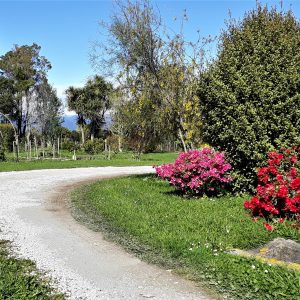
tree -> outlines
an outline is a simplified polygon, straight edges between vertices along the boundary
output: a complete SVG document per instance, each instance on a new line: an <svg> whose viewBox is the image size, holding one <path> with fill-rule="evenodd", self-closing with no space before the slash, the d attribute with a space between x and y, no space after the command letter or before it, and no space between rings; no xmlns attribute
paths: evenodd
<svg viewBox="0 0 300 300"><path fill-rule="evenodd" d="M16 46L10 51L0 57L0 85L1 90L0 94L3 94L3 85L2 83L6 81L7 83L12 84L11 93L9 97L5 97L6 101L6 105L10 110L10 115L16 122L18 130L18 134L21 138L25 135L30 115L32 111L31 104L32 106L32 97L34 96L36 87L41 84L46 77L46 73L51 67L49 61L44 57L39 54L41 47L36 44L32 44L31 46L26 45L22 46ZM4 94L8 90L5 87Z"/></svg>
<svg viewBox="0 0 300 300"><path fill-rule="evenodd" d="M287 147L300 143L300 51L300 25L291 11L285 12L276 10L276 8L269 9L258 4L257 8L247 13L242 21L238 22L231 20L220 38L220 46L216 61L208 69L202 81L200 95L203 105L204 125L203 132L205 141L214 147L226 151L234 168L238 172L236 184L248 189L253 186L256 177L255 172L257 168L263 164L267 152L283 146Z"/></svg>
<svg viewBox="0 0 300 300"><path fill-rule="evenodd" d="M0 76L0 111L4 113L5 114L10 114L13 110L13 97L15 92L14 87L13 81L2 76Z"/></svg>
<svg viewBox="0 0 300 300"><path fill-rule="evenodd" d="M101 48L104 52L99 60L97 55L93 61L97 60L102 69L115 71L115 73L108 72L119 80L119 88L123 90L123 109L127 106L137 126L127 126L127 134L130 135L130 129L135 138L140 137L139 145L152 144L155 140L157 145L167 138L180 140L184 150L199 146L201 142L201 121L200 101L196 92L200 75L203 65L203 53L202 40L198 39L195 43L187 42L183 34L183 30L173 36L168 33L159 15L153 8L150 1L116 1L116 10L109 24L103 24L109 35L107 44ZM141 124L136 122L141 119ZM188 19L185 14L184 20Z"/></svg>
<svg viewBox="0 0 300 300"><path fill-rule="evenodd" d="M118 151L121 152L123 151L123 142L125 135L125 129L123 117L122 96L123 98L122 90L117 88L116 88L111 95L111 106L112 108L110 112L110 115L112 122L110 129L110 132L118 138Z"/></svg>
<svg viewBox="0 0 300 300"><path fill-rule="evenodd" d="M80 128L82 135L82 144L85 140L84 127L88 124L91 140L93 140L96 134L98 136L102 126L104 123L104 115L110 107L110 95L113 89L111 84L106 82L103 77L97 75L88 80L83 88L79 88L69 87L66 92L69 110L73 110L77 113L78 117L78 124Z"/></svg>
<svg viewBox="0 0 300 300"><path fill-rule="evenodd" d="M57 96L56 90L49 84L47 80L44 80L43 83L38 86L37 91L37 99L36 104L37 106L35 110L37 111L35 125L39 130L42 136L44 144L45 143L45 139L52 140L56 137L60 129L62 112L61 110L62 104L61 100Z"/></svg>
<svg viewBox="0 0 300 300"><path fill-rule="evenodd" d="M77 114L77 124L80 130L81 134L81 144L83 145L85 142L85 133L84 128L86 124L86 121L85 116L83 112L83 105L84 107L83 100L83 92L81 88L76 88L71 86L66 90L67 104L69 110L74 110Z"/></svg>
<svg viewBox="0 0 300 300"><path fill-rule="evenodd" d="M203 60L202 42L198 39L195 43L186 42L182 34L178 34L174 38L169 40L167 44L168 51L161 63L161 67L159 73L159 80L158 84L161 97L163 99L161 107L161 115L164 120L169 120L170 131L174 133L180 141L185 152L190 149L196 148L200 146L202 142L202 120L200 99L197 92L200 78L202 76ZM203 40L205 43L211 40Z"/></svg>
<svg viewBox="0 0 300 300"><path fill-rule="evenodd" d="M96 135L98 136L102 126L104 123L104 115L110 107L110 95L112 91L112 85L106 82L103 77L97 75L90 79L89 79L84 87L83 91L83 95L84 103L83 111L86 117L86 118L90 120L90 135L92 141Z"/></svg>

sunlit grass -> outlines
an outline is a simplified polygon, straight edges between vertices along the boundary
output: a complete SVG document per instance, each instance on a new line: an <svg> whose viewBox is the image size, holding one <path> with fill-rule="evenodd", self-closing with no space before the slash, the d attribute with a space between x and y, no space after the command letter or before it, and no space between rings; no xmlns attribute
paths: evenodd
<svg viewBox="0 0 300 300"><path fill-rule="evenodd" d="M4 162L0 162L0 172L7 171L19 171L23 170L46 169L57 169L70 168L91 167L114 166L129 166L158 165L162 163L174 161L178 154L176 153L152 153L142 154L140 159L138 160L133 157L132 153L128 152L129 153L124 153L112 154L111 159L104 158L104 155L94 156L89 156L90 160L85 157L85 159L79 160L52 160L52 159L25 161L16 162L10 161Z"/></svg>
<svg viewBox="0 0 300 300"><path fill-rule="evenodd" d="M289 238L300 241L299 231L292 227L286 227L278 231L270 232L264 229L261 222L253 222L250 217L246 216L243 207L244 198L228 196L218 198L192 199L184 198L165 183L151 176L145 177L135 176L102 181L77 190L73 192L73 202L77 210L77 218L84 222L88 220L89 225L94 228L106 231L108 236L121 243L127 248L147 260L171 268L189 277L233 298L246 299L300 299L300 273L283 267L271 266L250 258L234 256L228 253L231 248L250 249L260 246L278 236Z"/></svg>
<svg viewBox="0 0 300 300"><path fill-rule="evenodd" d="M0 240L0 299L20 300L37 299L43 299L45 300L50 299L60 300L66 298L62 295L57 293L49 286L49 282L36 270L34 263L28 260L18 259L12 256L9 250L9 243Z"/></svg>

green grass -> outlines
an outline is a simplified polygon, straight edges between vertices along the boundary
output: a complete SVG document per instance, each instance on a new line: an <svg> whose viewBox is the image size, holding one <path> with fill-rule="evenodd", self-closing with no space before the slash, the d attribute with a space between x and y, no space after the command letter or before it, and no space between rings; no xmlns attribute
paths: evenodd
<svg viewBox="0 0 300 300"><path fill-rule="evenodd" d="M225 197L210 199L187 199L178 194L168 184L150 176L136 176L106 180L76 190L71 194L75 217L95 229L106 232L107 237L119 242L126 248L145 259L176 271L232 299L300 299L300 273L283 267L269 265L250 258L240 257L228 254L227 250L232 248L249 249L257 247L278 236L289 238L300 241L299 231L291 227L286 227L278 231L270 232L264 229L261 222L253 222L250 217L246 216L243 207L244 197Z"/></svg>
<svg viewBox="0 0 300 300"><path fill-rule="evenodd" d="M169 162L174 161L178 154L176 153L155 153L143 154L140 160L137 160L132 157L132 153L123 153L119 154L114 154L111 160L104 159L103 156L90 157L93 159L85 159L73 161L74 160L44 160L26 161L14 162L10 161L6 162L0 162L0 172L9 171L36 170L34 169L58 169L69 168L92 167L115 166L129 166L158 165L165 162Z"/></svg>
<svg viewBox="0 0 300 300"><path fill-rule="evenodd" d="M60 300L66 298L62 295L56 293L53 289L49 287L49 284L43 276L36 270L35 265L31 261L22 259L17 259L10 254L8 242L0 241L0 299L22 300L35 299L41 299L45 300L50 299Z"/></svg>

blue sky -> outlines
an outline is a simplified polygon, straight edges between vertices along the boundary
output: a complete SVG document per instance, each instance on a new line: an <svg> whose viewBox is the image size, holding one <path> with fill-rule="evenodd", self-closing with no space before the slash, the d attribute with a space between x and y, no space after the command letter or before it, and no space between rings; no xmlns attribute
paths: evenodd
<svg viewBox="0 0 300 300"><path fill-rule="evenodd" d="M99 0L73 1L46 1L42 0L30 1L6 1L0 0L0 56L10 50L14 44L22 45L36 43L42 47L41 54L47 57L52 64L52 69L49 73L49 80L57 90L60 96L69 85L82 86L88 77L95 73L89 62L89 54L92 42L103 38L99 31L99 20L108 21L113 9L112 1ZM242 18L245 12L255 7L255 0L217 1L212 0L208 1L197 0L191 1L161 0L153 2L158 8L167 26L171 28L176 26L173 20L175 16L180 17L186 8L189 19L184 28L188 39L193 39L198 28L203 36L218 35L224 26L224 20L228 18L228 11L230 10L234 18ZM291 6L296 16L300 19L300 0L296 1L284 1L284 7L288 8ZM279 6L279 1L263 1L263 3Z"/></svg>

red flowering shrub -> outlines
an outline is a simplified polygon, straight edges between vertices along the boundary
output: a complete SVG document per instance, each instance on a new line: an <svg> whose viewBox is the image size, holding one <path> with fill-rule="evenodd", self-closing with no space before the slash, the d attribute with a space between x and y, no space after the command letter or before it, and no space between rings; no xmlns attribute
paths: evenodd
<svg viewBox="0 0 300 300"><path fill-rule="evenodd" d="M174 164L165 164L155 168L158 176L170 182L170 184L180 189L185 193L196 194L209 194L218 192L224 185L233 179L226 172L231 169L231 165L226 162L224 153L216 152L209 148L206 147L200 150L193 150L186 153L180 153Z"/></svg>
<svg viewBox="0 0 300 300"><path fill-rule="evenodd" d="M247 209L251 210L254 217L260 216L271 219L275 217L281 218L279 223L282 223L283 218L292 219L296 221L300 219L300 174L299 169L300 151L300 147L293 147L293 149L286 149L282 148L280 152L271 151L268 155L268 166L261 167L258 171L258 185L256 191L256 195L249 201L245 201L244 206ZM265 226L268 230L272 227Z"/></svg>

